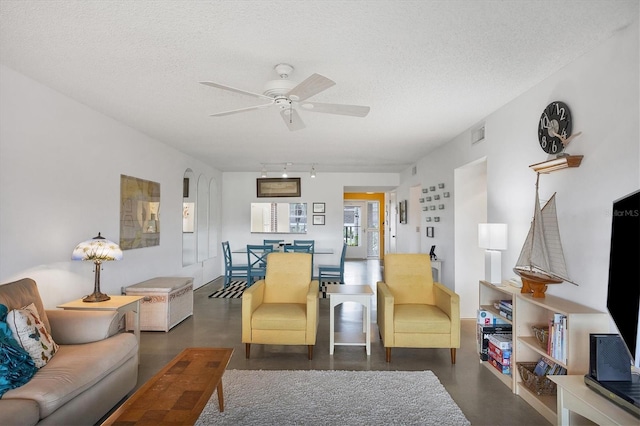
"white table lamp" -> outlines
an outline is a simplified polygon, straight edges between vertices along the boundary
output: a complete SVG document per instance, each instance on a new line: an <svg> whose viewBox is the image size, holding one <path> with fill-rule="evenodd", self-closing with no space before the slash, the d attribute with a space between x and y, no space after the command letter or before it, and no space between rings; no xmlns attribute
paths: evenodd
<svg viewBox="0 0 640 426"><path fill-rule="evenodd" d="M495 223L482 223L478 225L478 237L479 247L486 249L485 256L485 281L495 284L500 284L502 280L501 273L501 250L507 250L507 225Z"/></svg>

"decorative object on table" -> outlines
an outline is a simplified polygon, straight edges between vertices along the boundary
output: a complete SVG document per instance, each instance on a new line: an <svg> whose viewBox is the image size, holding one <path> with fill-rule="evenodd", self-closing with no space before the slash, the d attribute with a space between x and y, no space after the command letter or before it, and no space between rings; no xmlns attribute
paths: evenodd
<svg viewBox="0 0 640 426"><path fill-rule="evenodd" d="M120 260L123 258L123 253L118 244L104 238L99 232L98 236L86 241L79 243L75 248L72 254L72 260L93 261L95 266L95 273L94 292L82 299L85 302L100 302L110 300L108 295L101 293L100 288L100 273L102 262Z"/></svg>
<svg viewBox="0 0 640 426"><path fill-rule="evenodd" d="M548 284L558 284L565 281L573 283L568 276L561 242L556 210L555 192L541 210L539 199L539 180L540 174L538 173L536 179L536 188L533 221L513 271L522 278L523 285L520 293L533 293L533 298L543 298Z"/></svg>
<svg viewBox="0 0 640 426"><path fill-rule="evenodd" d="M301 197L301 191L300 178L256 178L257 190L257 198L284 197Z"/></svg>
<svg viewBox="0 0 640 426"><path fill-rule="evenodd" d="M325 203L318 203L314 202L313 205L313 213L325 213Z"/></svg>
<svg viewBox="0 0 640 426"><path fill-rule="evenodd" d="M426 227L426 237L433 238L434 236L434 227L429 226L431 227Z"/></svg>
<svg viewBox="0 0 640 426"><path fill-rule="evenodd" d="M403 200L399 202L399 220L401 224L406 224L407 222L407 200Z"/></svg>
<svg viewBox="0 0 640 426"><path fill-rule="evenodd" d="M325 225L325 215L313 215L313 225Z"/></svg>
<svg viewBox="0 0 640 426"><path fill-rule="evenodd" d="M572 119L570 109L564 102L558 101L554 101L547 105L542 113L538 123L538 139L540 146L545 153L556 156L556 158L529 166L535 171L539 173L547 173L569 167L579 167L583 157L582 155L572 156L566 153L566 147L574 138L581 134L581 131L572 135Z"/></svg>
<svg viewBox="0 0 640 426"><path fill-rule="evenodd" d="M335 82L319 74L314 74L298 84L288 79L295 67L281 62L273 68L279 76L278 79L267 82L263 94L255 93L212 82L200 82L201 84L257 98L263 101L261 105L210 114L213 117L217 117L254 110L276 105L280 111L281 116L290 131L294 131L306 128L299 115L297 107L299 104L302 110L309 111L356 117L364 117L370 112L370 106L365 106L310 102L307 99L335 85Z"/></svg>
<svg viewBox="0 0 640 426"><path fill-rule="evenodd" d="M502 280L501 273L501 250L507 250L507 225L498 223L480 223L478 226L478 237L479 247L485 249L485 281L495 284L501 284Z"/></svg>
<svg viewBox="0 0 640 426"><path fill-rule="evenodd" d="M124 250L155 246L159 245L160 235L159 216L160 204L160 187L159 183L124 175L121 175L120 233L119 246Z"/></svg>

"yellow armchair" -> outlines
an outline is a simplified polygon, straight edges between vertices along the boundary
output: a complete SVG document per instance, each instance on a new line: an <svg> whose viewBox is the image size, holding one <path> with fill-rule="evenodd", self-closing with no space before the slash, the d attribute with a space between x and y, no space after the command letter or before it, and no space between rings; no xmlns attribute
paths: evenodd
<svg viewBox="0 0 640 426"><path fill-rule="evenodd" d="M250 357L250 344L308 345L308 358L312 360L319 318L319 303L318 282L311 279L311 253L270 253L267 258L266 275L264 280L258 281L244 291L242 298L242 341L246 346L246 358Z"/></svg>
<svg viewBox="0 0 640 426"><path fill-rule="evenodd" d="M379 332L386 350L386 361L391 362L391 347L426 348L450 348L451 362L455 365L456 357L456 349L460 347L460 325L459 296L443 285L433 281L430 256L426 254L387 254L384 258L384 281L377 282L377 307Z"/></svg>

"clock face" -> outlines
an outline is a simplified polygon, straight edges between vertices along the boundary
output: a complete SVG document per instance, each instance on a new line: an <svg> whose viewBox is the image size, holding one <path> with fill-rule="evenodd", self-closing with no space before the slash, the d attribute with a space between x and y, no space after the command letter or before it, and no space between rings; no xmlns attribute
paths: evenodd
<svg viewBox="0 0 640 426"><path fill-rule="evenodd" d="M572 127L571 113L568 107L564 102L556 101L551 103L546 107L541 116L538 125L538 137L541 148L548 154L558 154L562 152L564 148L562 141L566 139L571 135Z"/></svg>

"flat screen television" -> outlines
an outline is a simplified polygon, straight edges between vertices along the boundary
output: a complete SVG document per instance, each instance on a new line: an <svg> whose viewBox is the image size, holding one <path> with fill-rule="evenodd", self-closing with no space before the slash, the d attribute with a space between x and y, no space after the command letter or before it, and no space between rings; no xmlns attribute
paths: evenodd
<svg viewBox="0 0 640 426"><path fill-rule="evenodd" d="M636 368L640 370L640 327L639 323L640 315L640 190L638 190L613 202L612 225L607 302L607 308L632 359Z"/></svg>

